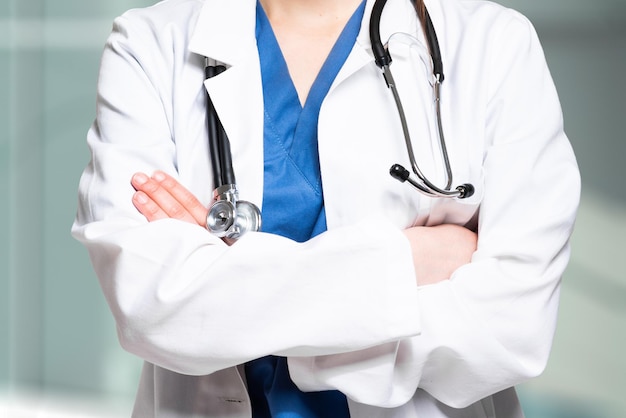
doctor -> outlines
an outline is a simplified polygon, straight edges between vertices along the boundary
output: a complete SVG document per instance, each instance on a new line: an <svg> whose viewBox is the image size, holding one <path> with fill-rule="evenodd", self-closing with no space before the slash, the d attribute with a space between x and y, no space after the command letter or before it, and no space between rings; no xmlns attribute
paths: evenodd
<svg viewBox="0 0 626 418"><path fill-rule="evenodd" d="M563 129L558 99L535 32L523 16L492 3L462 0L426 1L441 47L446 74L441 101L444 129L454 178L474 185L475 193L467 199L429 198L388 176L389 165L407 160L398 113L372 54L367 25L374 1L346 0L166 0L150 8L131 10L116 20L104 52L98 86L97 116L87 138L93 156L80 180L78 213L71 232L86 246L117 325L121 346L145 360L133 417L344 418L523 417L513 386L541 373L547 361L556 322L560 279L569 257L569 241L579 197L579 177L575 159ZM431 95L425 71L409 59L416 45L424 44L420 20L409 0L389 0L382 16L380 34L395 49L394 74L407 105L415 152L428 176L441 183L445 172L427 100ZM207 90L230 139L239 193L262 209L263 228L229 244L205 230L207 208L213 197L206 128ZM205 56L224 64L226 72L204 81ZM412 43L394 33L412 34L419 42Z"/></svg>

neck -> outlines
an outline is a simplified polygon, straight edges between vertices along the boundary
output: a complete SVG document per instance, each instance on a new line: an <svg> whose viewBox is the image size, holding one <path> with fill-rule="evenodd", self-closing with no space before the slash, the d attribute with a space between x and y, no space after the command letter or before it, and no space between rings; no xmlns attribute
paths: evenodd
<svg viewBox="0 0 626 418"><path fill-rule="evenodd" d="M304 104L309 90L329 52L346 24L362 0L259 0L269 20L288 67L290 75L302 104Z"/></svg>
<svg viewBox="0 0 626 418"><path fill-rule="evenodd" d="M340 20L346 20L346 16L350 16L362 0L260 0L261 3L268 17L272 21L278 21L284 19L294 19L313 22Z"/></svg>

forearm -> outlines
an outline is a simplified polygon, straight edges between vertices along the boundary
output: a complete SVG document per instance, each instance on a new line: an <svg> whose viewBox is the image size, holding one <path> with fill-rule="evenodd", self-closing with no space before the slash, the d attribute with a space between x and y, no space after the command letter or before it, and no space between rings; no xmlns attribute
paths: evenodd
<svg viewBox="0 0 626 418"><path fill-rule="evenodd" d="M417 285L424 285L433 284L444 280L448 280L457 268L470 262L477 245L477 234L462 226L447 224L430 227L413 227L405 230L404 233L411 246Z"/></svg>
<svg viewBox="0 0 626 418"><path fill-rule="evenodd" d="M126 349L155 364L187 374L204 374L270 354L289 356L316 356L356 350L413 335L419 332L417 294L405 241L400 233L390 228L374 234L361 225L329 232L306 244L299 244L281 237L258 233L249 234L230 247L212 238L207 231L197 226L174 220L165 220L149 223L110 220L74 226L74 234L87 246L106 297L117 321L121 343Z"/></svg>

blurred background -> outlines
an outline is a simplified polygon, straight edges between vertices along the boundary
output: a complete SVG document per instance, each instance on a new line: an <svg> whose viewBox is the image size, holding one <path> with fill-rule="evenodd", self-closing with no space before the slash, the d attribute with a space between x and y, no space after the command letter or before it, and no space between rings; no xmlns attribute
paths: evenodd
<svg viewBox="0 0 626 418"><path fill-rule="evenodd" d="M0 417L14 418L27 417L129 417L141 362L118 348L114 325L88 261L86 251L69 236L69 229L75 213L77 180L89 157L84 138L94 116L95 88L100 55L113 18L129 8L150 5L151 0L114 0L89 2L77 0L10 0L0 2L0 219ZM583 180L583 195L573 245L573 258L564 278L559 325L551 360L543 376L519 387L527 418L626 418L626 278L622 268L626 231L626 188L618 185L626 175L626 142L623 128L626 117L626 0L500 0L502 4L520 10L535 23L562 100L567 131L578 157Z"/></svg>

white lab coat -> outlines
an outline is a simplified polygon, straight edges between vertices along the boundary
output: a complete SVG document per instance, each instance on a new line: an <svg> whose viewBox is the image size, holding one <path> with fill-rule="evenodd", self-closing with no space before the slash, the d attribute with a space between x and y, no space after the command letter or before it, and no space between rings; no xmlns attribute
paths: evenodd
<svg viewBox="0 0 626 418"><path fill-rule="evenodd" d="M262 206L263 172L263 97L254 30L255 0L167 0L150 8L130 11L116 20L104 52L98 90L97 118L87 138L93 156L79 183L80 203L72 234L86 245L116 322L122 347L146 360L135 407L135 417L251 417L241 366L246 361L270 354L288 357L292 380L304 391L338 389L347 395L353 418L521 417L513 386L542 372L547 361L556 321L560 278L570 255L568 244L579 196L579 178L575 158L563 130L559 102L535 32L527 20L515 12L487 2L463 0L427 0L441 46L446 74L442 95L444 125L455 181L474 183L477 193L464 201L427 198L387 175L390 165L407 159L395 105L369 50L368 21L373 1L368 1L363 24L355 46L322 105L319 120L319 150L328 232L302 244L264 233L250 233L230 247L200 227L170 219L148 223L132 205L131 174L162 169L175 176L207 205L211 202L212 186L205 128L204 55L227 64L227 72L205 82L231 140L235 168L241 197ZM409 245L400 230L411 225L435 225L443 223L461 224L478 230L479 244L471 263L458 269L448 282L416 287ZM416 108L413 146L424 171L441 182L441 157L429 139L432 125ZM382 39L397 31L419 33L413 8L407 0L390 0L382 17ZM392 67L400 91L408 91L418 77L402 63L402 49Z"/></svg>

